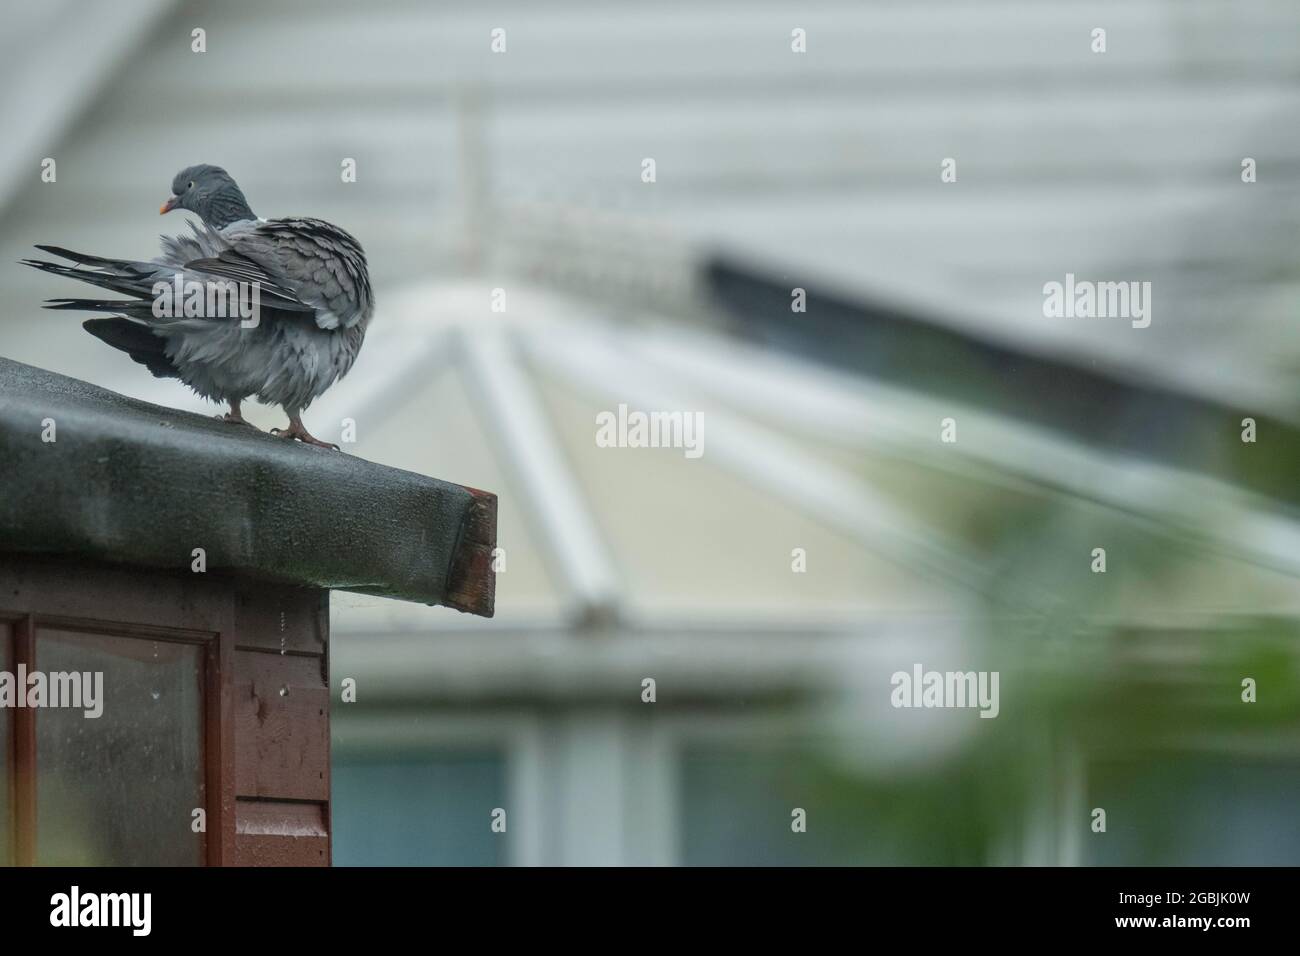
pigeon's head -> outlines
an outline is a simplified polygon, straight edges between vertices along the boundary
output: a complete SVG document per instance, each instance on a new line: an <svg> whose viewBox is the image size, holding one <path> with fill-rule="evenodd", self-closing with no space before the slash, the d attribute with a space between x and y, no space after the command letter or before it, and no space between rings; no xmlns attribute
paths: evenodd
<svg viewBox="0 0 1300 956"><path fill-rule="evenodd" d="M185 168L175 176L172 185L172 196L161 205L160 215L175 209L183 209L199 215L209 226L219 229L234 222L255 218L242 192L231 176L221 167L204 164Z"/></svg>

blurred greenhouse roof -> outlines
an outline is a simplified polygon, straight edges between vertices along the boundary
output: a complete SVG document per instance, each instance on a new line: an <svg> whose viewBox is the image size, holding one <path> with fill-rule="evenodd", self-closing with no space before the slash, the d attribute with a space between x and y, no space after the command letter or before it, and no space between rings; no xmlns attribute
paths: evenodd
<svg viewBox="0 0 1300 956"><path fill-rule="evenodd" d="M976 635L971 625L986 611L995 620L1044 620L1078 602L1066 630L1193 628L1203 635L1248 617L1300 615L1300 526L1260 497L1203 475L1106 454L997 416L963 410L957 444L937 440L943 405L926 396L826 371L808 362L644 315L637 324L607 322L599 309L556 293L512 284L507 314L492 313L488 286L433 284L389 299L389 320L368 347L384 374L363 396L328 395L317 412L326 420L355 419L357 455L502 491L499 541L505 552L496 621L467 623L455 615L346 594L335 598L335 629L365 640L338 642L339 666L400 697L405 686L427 695L501 694L547 672L565 688L599 696L650 660L666 673L727 674L713 686L730 694L748 679L770 692L834 680L854 640L869 639L881 653L918 653L928 633ZM642 407L696 409L703 413L705 455L691 460L678 449L603 451L593 441L596 415L621 401ZM1086 574L1089 553L1100 542L1124 565L1109 577ZM791 547L805 547L816 574L790 574ZM1026 666L1049 666L1058 646L1048 643Z"/></svg>

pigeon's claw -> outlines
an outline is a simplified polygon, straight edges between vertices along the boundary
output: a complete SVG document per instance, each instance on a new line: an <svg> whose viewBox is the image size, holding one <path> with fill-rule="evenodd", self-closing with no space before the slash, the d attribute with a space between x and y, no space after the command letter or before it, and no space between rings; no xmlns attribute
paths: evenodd
<svg viewBox="0 0 1300 956"><path fill-rule="evenodd" d="M293 416L290 420L289 427L284 429L272 429L271 434L282 438L295 439L303 443L331 449L336 451L340 450L338 445L317 439L308 432L299 417Z"/></svg>
<svg viewBox="0 0 1300 956"><path fill-rule="evenodd" d="M252 423L243 418L241 410L241 400L235 399L230 400L231 411L215 417L226 422L247 425L254 427Z"/></svg>

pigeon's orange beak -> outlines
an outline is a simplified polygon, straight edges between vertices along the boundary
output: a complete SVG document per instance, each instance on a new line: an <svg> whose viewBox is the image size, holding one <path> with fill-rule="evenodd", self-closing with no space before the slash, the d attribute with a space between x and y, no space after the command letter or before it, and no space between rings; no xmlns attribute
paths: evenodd
<svg viewBox="0 0 1300 956"><path fill-rule="evenodd" d="M180 197L176 196L172 196L161 205L159 211L160 215L165 214L177 207L180 201Z"/></svg>

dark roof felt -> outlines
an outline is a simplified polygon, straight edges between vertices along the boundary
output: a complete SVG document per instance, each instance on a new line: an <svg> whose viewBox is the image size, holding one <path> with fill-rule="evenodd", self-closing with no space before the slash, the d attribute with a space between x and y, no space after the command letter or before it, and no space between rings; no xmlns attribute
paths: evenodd
<svg viewBox="0 0 1300 956"><path fill-rule="evenodd" d="M305 446L244 427L135 400L72 378L0 358L0 551L54 554L151 568L190 570L193 548L204 548L208 572L236 573L298 585L354 591L446 606L486 616L493 614L494 584L490 555L495 543L496 499L492 494L362 460L346 453ZM55 442L42 441L43 420L55 421Z"/></svg>

